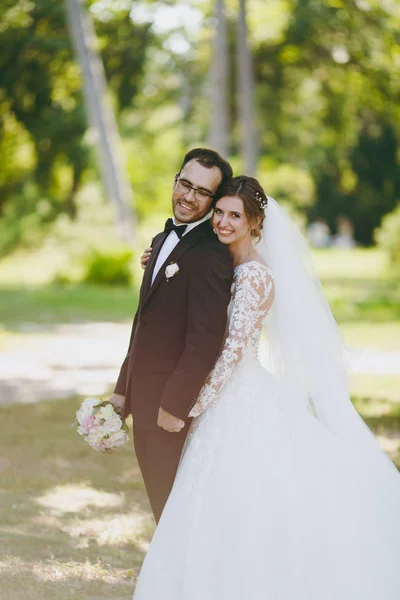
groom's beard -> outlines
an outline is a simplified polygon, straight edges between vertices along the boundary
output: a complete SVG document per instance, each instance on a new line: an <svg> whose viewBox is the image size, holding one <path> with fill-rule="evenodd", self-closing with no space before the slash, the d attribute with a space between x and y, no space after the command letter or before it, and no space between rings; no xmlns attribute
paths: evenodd
<svg viewBox="0 0 400 600"><path fill-rule="evenodd" d="M209 213L211 209L211 204L207 203L206 206L197 202L189 201L185 200L184 196L176 196L173 193L172 199L173 211L175 218L178 222L187 224L199 221Z"/></svg>

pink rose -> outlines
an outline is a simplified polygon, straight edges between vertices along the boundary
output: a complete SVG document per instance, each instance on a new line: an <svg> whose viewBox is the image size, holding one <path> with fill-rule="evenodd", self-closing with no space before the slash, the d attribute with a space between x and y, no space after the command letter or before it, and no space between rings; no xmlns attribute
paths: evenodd
<svg viewBox="0 0 400 600"><path fill-rule="evenodd" d="M95 425L95 418L93 415L89 415L91 416L86 417L81 424L78 429L78 433L82 435L86 435L89 434L94 427Z"/></svg>

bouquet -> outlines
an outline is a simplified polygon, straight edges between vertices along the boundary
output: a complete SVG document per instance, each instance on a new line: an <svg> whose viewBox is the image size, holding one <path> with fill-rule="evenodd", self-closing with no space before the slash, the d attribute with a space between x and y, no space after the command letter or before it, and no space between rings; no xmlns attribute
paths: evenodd
<svg viewBox="0 0 400 600"><path fill-rule="evenodd" d="M76 422L78 426L77 431L92 448L97 451L110 453L113 452L128 441L128 428L125 422L116 411L113 404L108 401L102 401L95 398L86 398L83 402L80 408L76 413Z"/></svg>

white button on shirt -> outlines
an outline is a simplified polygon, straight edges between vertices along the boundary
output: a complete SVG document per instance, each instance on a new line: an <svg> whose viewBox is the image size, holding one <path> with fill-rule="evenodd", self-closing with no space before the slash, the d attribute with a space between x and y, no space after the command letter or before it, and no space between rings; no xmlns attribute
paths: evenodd
<svg viewBox="0 0 400 600"><path fill-rule="evenodd" d="M152 278L152 285L161 267L167 259L168 257L180 241L178 236L175 231L171 231L164 242L159 254L153 271ZM210 218L211 213L209 213L199 221L188 224L183 236L196 227ZM174 225L178 225L174 217L173 218Z"/></svg>

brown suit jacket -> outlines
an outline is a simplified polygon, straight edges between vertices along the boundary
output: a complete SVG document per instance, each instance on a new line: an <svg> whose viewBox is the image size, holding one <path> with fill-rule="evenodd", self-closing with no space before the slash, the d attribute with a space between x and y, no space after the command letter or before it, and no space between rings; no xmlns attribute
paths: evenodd
<svg viewBox="0 0 400 600"><path fill-rule="evenodd" d="M167 235L161 232L153 240L153 251L146 267L141 288L138 309L134 319L129 347L114 391L126 396L125 416L132 412L135 427L147 430L157 430L157 419L159 407L181 419L186 420L204 382L215 363L220 351L225 331L233 272L232 260L227 247L221 244L212 230L210 222L206 221L193 229L182 238L160 269L152 286L152 274L159 253ZM180 271L167 281L165 275L165 268L171 263L177 263Z"/></svg>

